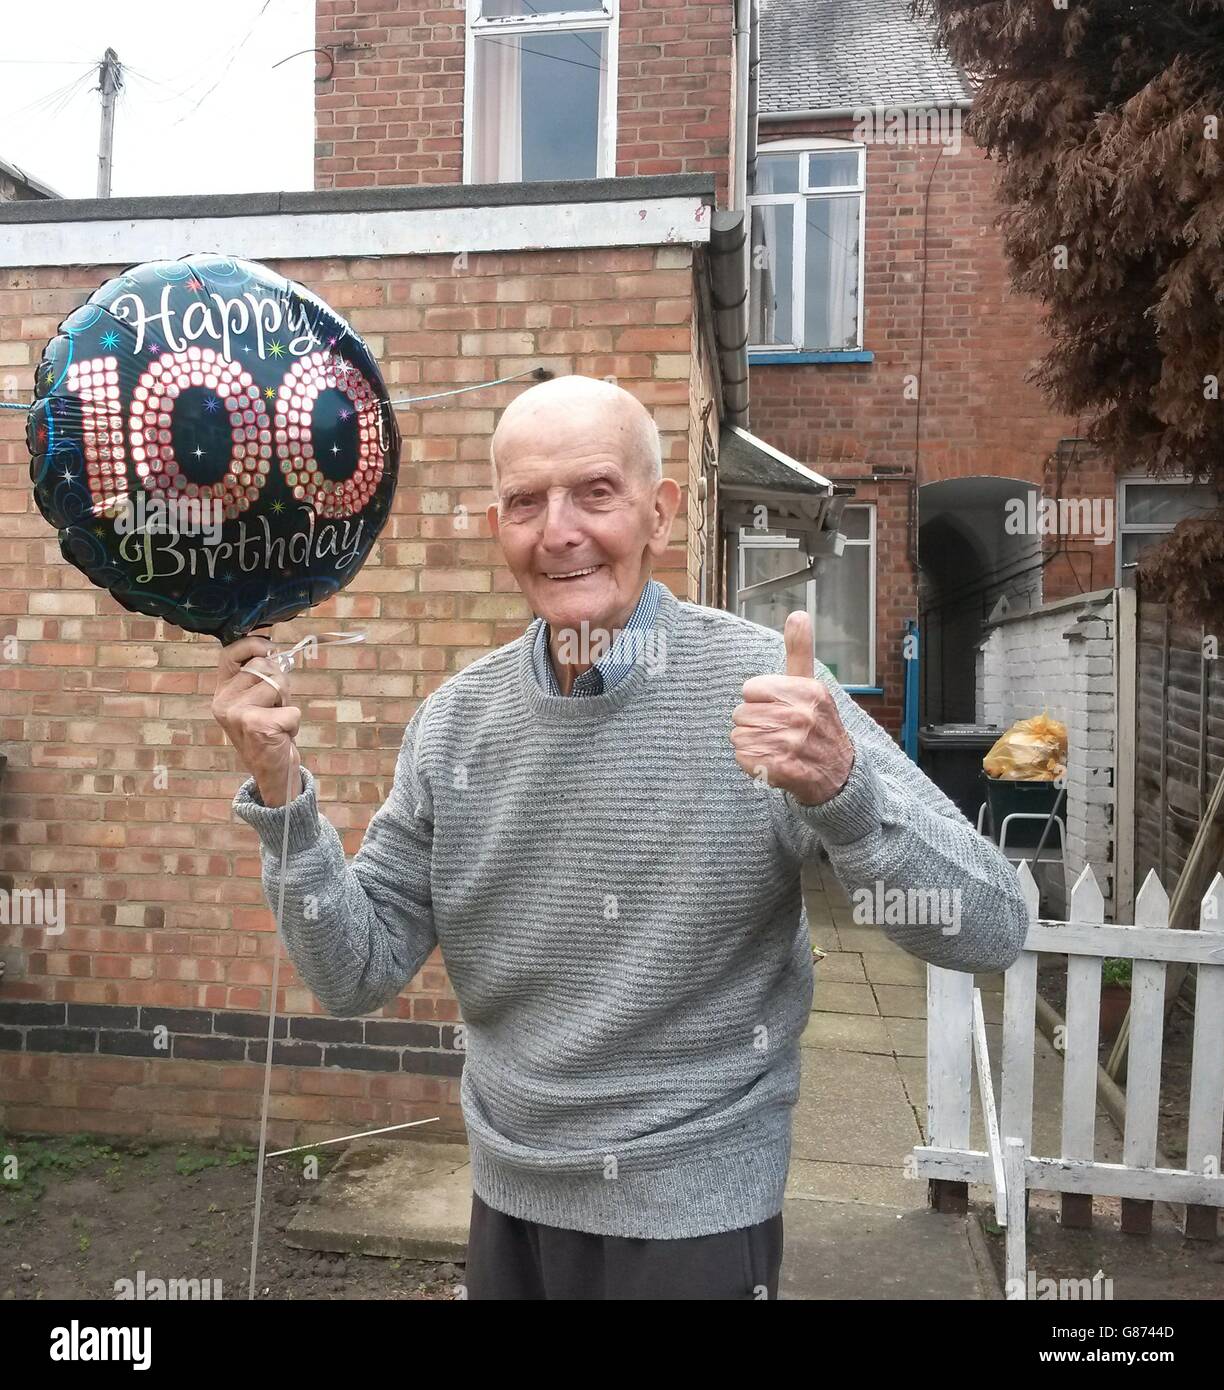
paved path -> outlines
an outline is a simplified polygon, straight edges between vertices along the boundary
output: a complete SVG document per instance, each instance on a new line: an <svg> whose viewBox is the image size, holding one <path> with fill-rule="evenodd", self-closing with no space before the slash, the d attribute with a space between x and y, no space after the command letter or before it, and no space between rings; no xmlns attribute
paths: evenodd
<svg viewBox="0 0 1224 1390"><path fill-rule="evenodd" d="M879 927L855 924L848 901L827 863L805 869L805 897L813 945L827 953L817 964L814 1008L804 1037L801 1094L797 1107L786 1205L782 1296L794 1299L847 1298L990 1298L999 1296L965 1218L938 1214L927 1208L927 1182L905 1178L904 1158L922 1139L925 1110L925 965L890 942ZM989 1032L997 1051L1002 976L980 977Z"/></svg>

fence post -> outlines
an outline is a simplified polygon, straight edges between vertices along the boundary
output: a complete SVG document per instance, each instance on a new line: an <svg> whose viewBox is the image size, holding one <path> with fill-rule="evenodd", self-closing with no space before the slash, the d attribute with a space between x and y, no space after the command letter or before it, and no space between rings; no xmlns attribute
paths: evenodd
<svg viewBox="0 0 1224 1390"><path fill-rule="evenodd" d="M927 965L927 1143L934 1147L964 1151L969 1148L972 1077L972 1022L973 974ZM968 1210L968 1183L930 1178L928 1186L928 1202L936 1211L963 1214Z"/></svg>
<svg viewBox="0 0 1224 1390"><path fill-rule="evenodd" d="M1166 962L1138 959L1133 961L1130 1014L1131 1021L1127 1070L1123 1160L1126 1167L1145 1168L1155 1167L1164 1018ZM1134 927L1168 928L1169 898L1155 871L1150 869L1136 899ZM1153 1201L1123 1198L1121 1202L1121 1230L1133 1234L1151 1234Z"/></svg>
<svg viewBox="0 0 1224 1390"><path fill-rule="evenodd" d="M1219 1174L1221 1162L1221 1131L1224 1124L1224 965L1198 965L1197 970L1189 1120L1187 1136L1186 1169L1206 1175ZM1200 913L1200 931L1224 935L1224 875L1217 871L1203 898ZM1218 1227L1218 1208L1187 1203L1185 1209L1184 1235L1198 1239L1215 1239Z"/></svg>
<svg viewBox="0 0 1224 1390"><path fill-rule="evenodd" d="M1065 1051L1063 1059L1062 1158L1092 1161L1095 1156L1095 1125L1099 1038L1099 1015L1102 961L1099 957L1070 955L1067 966ZM1072 890L1067 921L1078 924L1102 925L1104 921L1104 899L1090 864L1084 866ZM1090 1227L1092 1223L1092 1193L1062 1193L1061 1198L1061 1224L1067 1227Z"/></svg>

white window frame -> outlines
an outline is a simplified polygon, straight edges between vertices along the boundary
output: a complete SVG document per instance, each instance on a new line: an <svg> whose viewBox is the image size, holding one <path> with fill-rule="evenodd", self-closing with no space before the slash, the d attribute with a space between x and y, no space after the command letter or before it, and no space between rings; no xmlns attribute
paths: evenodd
<svg viewBox="0 0 1224 1390"><path fill-rule="evenodd" d="M865 547L869 549L868 571L869 589L867 604L869 620L868 647L869 656L868 677L864 684L838 680L849 691L876 689L876 610L877 588L876 539L876 505L872 503L856 503L845 507L845 511L866 511L868 515L868 535L863 538L845 538L845 548ZM736 611L744 617L744 601L739 597L745 585L745 558L747 550L767 548L798 551L801 543L797 537L761 533L742 526L739 531L736 561ZM817 619L817 577L807 581L806 606L815 631ZM837 559L831 557L823 563L829 565L838 563Z"/></svg>
<svg viewBox="0 0 1224 1390"><path fill-rule="evenodd" d="M773 142L758 146L757 159L774 154L803 154L827 151L846 152L854 150L858 153L858 181L852 185L805 190L807 161L800 159L801 189L798 193L774 194L752 194L747 198L750 230L752 208L759 206L791 204L795 210L792 231L793 282L792 287L792 329L799 340L786 344L749 344L748 349L752 354L835 351L862 351L864 346L864 284L866 215L867 211L865 174L866 144L829 137L808 137ZM806 216L802 214L810 198L858 195L859 201L860 248L858 262L856 345L852 348L838 349L804 345L801 340L806 318Z"/></svg>
<svg viewBox="0 0 1224 1390"><path fill-rule="evenodd" d="M482 0L466 0L463 125L463 184L471 184L474 160L475 48L478 36L499 33L516 36L563 31L568 32L588 31L607 32L606 108L598 140L596 178L615 177L617 136L617 100L619 0L599 0L603 13L594 13L590 10L557 12L541 15L481 17Z"/></svg>
<svg viewBox="0 0 1224 1390"><path fill-rule="evenodd" d="M1168 535L1178 523L1126 523L1126 490L1131 487L1155 485L1194 487L1195 481L1187 475L1172 475L1157 477L1144 473L1118 476L1116 490L1115 563L1115 585L1122 588L1128 575L1134 575L1133 563L1129 572L1123 568L1123 535L1142 535L1155 536ZM1203 485L1201 478L1198 485Z"/></svg>

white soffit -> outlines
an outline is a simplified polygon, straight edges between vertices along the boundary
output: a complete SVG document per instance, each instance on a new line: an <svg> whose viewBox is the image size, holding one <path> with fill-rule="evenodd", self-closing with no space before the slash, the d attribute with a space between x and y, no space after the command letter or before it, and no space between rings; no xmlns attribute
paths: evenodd
<svg viewBox="0 0 1224 1390"><path fill-rule="evenodd" d="M675 197L652 200L318 213L270 213L234 216L0 223L0 266L123 265L178 257L197 252L216 252L248 259L388 256L707 243L710 235L710 208L698 197Z"/></svg>

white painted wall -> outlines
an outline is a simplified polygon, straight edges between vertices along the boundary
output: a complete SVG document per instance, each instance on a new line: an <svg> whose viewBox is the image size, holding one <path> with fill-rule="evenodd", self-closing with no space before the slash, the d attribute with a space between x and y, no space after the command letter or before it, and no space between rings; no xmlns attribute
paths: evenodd
<svg viewBox="0 0 1224 1390"><path fill-rule="evenodd" d="M211 251L251 258L287 258L346 257L705 243L710 240L711 210L698 197L668 197L648 200L482 207L466 206L354 212L262 213L246 215L0 223L0 267L63 265L121 265Z"/></svg>
<svg viewBox="0 0 1224 1390"><path fill-rule="evenodd" d="M1068 789L1065 809L1067 834L1066 895L1086 863L1091 865L1106 899L1107 918L1112 915L1115 886L1115 808L1114 769L1117 745L1117 715L1115 699L1115 643L1112 590L1049 604L1029 614L994 623L978 648L977 720L1005 727L1044 709L1068 726Z"/></svg>

